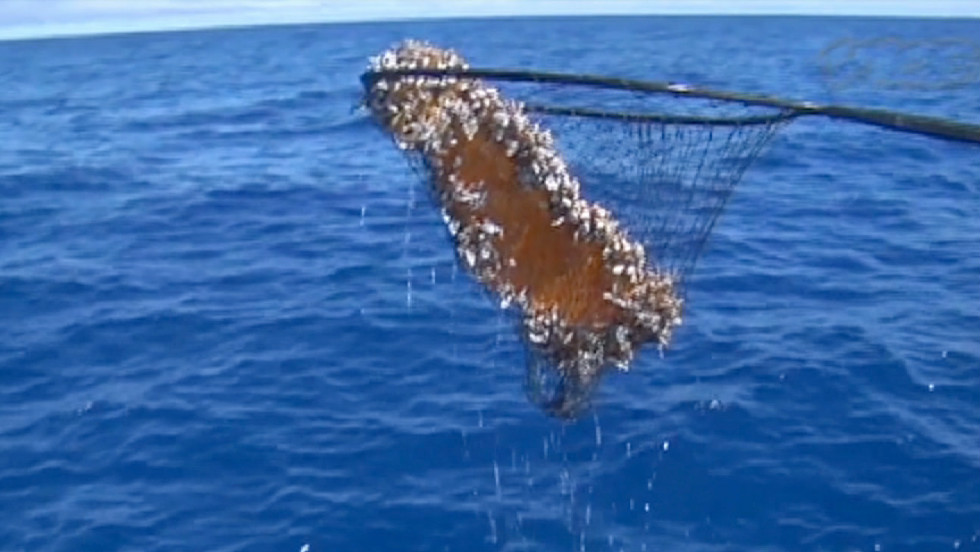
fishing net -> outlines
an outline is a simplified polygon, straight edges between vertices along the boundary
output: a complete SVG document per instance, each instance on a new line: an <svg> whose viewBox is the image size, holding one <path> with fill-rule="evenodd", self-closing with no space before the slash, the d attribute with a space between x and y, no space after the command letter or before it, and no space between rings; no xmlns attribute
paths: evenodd
<svg viewBox="0 0 980 552"><path fill-rule="evenodd" d="M688 98L567 83L511 82L484 78L484 82L499 90L503 96L523 103L530 119L553 134L556 148L580 183L583 197L608 209L633 240L645 247L647 270L671 276L677 296L684 300L687 279L705 247L714 226L745 171L779 129L790 119L782 110L711 99ZM598 378L582 377L596 368L577 366L563 369L551 356L530 345L526 355L525 389L531 402L559 417L573 417L587 406ZM653 346L665 349L670 342L654 339ZM618 367L626 371L634 361ZM428 181L432 173L422 175Z"/></svg>
<svg viewBox="0 0 980 552"><path fill-rule="evenodd" d="M552 415L574 418L587 404L601 376L612 367L627 371L643 347L667 348L684 314L684 285L736 185L776 132L792 118L809 113L851 119L887 127L915 126L914 131L971 140L980 135L974 127L877 111L793 103L764 97L699 90L680 85L572 75L471 69L458 53L410 40L374 58L363 77L365 106L417 169L441 211L461 265L513 314L528 352L526 387L530 400Z"/></svg>

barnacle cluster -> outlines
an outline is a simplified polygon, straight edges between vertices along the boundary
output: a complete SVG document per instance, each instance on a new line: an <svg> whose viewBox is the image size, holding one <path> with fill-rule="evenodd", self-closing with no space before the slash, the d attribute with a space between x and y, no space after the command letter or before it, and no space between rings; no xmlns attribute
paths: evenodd
<svg viewBox="0 0 980 552"><path fill-rule="evenodd" d="M465 61L456 52L409 40L370 60L365 103L375 120L387 130L400 148L421 156L429 170L434 190L461 263L507 307L517 308L522 317L523 336L528 345L555 368L568 392L549 399L548 410L560 415L574 415L603 370L611 365L627 371L640 345L651 341L663 347L669 343L673 329L681 322L682 302L674 275L656 269L641 243L634 241L605 208L582 198L581 186L558 151L553 136L529 118L521 104L502 97L499 91L482 81L467 76L410 74L412 70L467 69Z"/></svg>

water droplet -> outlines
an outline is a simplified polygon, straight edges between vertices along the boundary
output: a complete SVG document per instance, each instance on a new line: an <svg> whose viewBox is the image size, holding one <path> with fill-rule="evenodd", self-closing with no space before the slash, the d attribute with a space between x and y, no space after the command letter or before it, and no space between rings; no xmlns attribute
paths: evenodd
<svg viewBox="0 0 980 552"><path fill-rule="evenodd" d="M493 468L494 476L496 491L497 496L500 497L502 494L500 479L500 475L498 463L494 460Z"/></svg>
<svg viewBox="0 0 980 552"><path fill-rule="evenodd" d="M595 437L596 447L601 446L602 441L602 437L601 430L599 423L598 415L594 412L595 433Z"/></svg>
<svg viewBox="0 0 980 552"><path fill-rule="evenodd" d="M498 539L497 535L496 522L491 513L488 510L487 515L490 527L490 532L489 539L491 543L496 544Z"/></svg>

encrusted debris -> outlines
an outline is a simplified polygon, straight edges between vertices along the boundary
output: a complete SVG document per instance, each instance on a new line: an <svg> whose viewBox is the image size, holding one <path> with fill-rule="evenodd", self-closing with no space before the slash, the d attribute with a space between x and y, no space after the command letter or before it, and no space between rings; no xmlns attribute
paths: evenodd
<svg viewBox="0 0 980 552"><path fill-rule="evenodd" d="M580 185L557 150L552 135L527 117L521 104L504 99L499 91L478 80L459 76L385 75L385 71L467 69L467 63L456 52L409 40L371 59L369 71L375 74L366 93L365 104L402 150L421 155L429 169L442 213L463 265L499 298L501 306L520 309L525 340L553 365L568 385L590 390L605 367L613 365L627 371L639 347L648 341L667 347L674 328L681 323L682 303L674 276L651 267L642 244L633 240L606 209L581 197ZM560 414L572 414L579 406L559 397L551 409ZM538 216L547 216L547 225L535 224Z"/></svg>

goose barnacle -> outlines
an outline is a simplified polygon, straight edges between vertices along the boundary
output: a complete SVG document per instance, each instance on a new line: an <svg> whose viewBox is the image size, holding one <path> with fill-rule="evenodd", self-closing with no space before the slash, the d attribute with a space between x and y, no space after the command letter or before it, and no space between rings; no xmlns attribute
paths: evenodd
<svg viewBox="0 0 980 552"><path fill-rule="evenodd" d="M520 102L502 98L499 91L478 79L413 75L386 76L367 88L368 107L378 122L390 131L398 147L422 156L461 263L500 300L501 307L519 306L526 338L572 388L588 388L606 366L628 367L638 347L649 340L664 345L670 340L671 328L680 323L681 304L670 276L646 269L643 245L630 238L608 210L581 197L581 184L555 148L553 135L529 118ZM375 69L466 69L465 61L457 53L412 40L371 59L370 66ZM560 412L572 412L576 398L558 396L553 407Z"/></svg>

